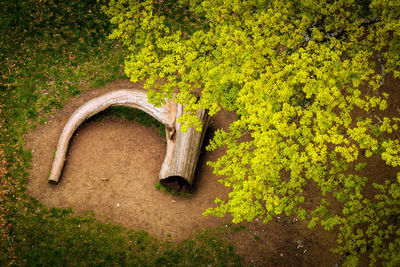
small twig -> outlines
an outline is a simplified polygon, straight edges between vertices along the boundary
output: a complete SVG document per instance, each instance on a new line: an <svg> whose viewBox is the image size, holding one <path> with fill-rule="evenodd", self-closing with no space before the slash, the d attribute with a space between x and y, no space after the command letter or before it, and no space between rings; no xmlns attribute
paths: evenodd
<svg viewBox="0 0 400 267"><path fill-rule="evenodd" d="M379 52L378 57L378 62L380 63L381 67L381 76L380 87L382 87L385 81L385 76L386 74L385 69L385 65L383 63L382 59L381 52Z"/></svg>
<svg viewBox="0 0 400 267"><path fill-rule="evenodd" d="M374 24L378 22L381 22L381 19L379 18L375 18L371 19L368 19L361 23L360 26L368 26Z"/></svg>
<svg viewBox="0 0 400 267"><path fill-rule="evenodd" d="M337 267L341 265L342 265L342 264L346 258L350 253L346 252L348 253L346 253L331 267Z"/></svg>
<svg viewBox="0 0 400 267"><path fill-rule="evenodd" d="M300 45L306 44L310 41L314 41L320 43L328 41L332 38L335 37L339 37L347 32L343 29L340 29L336 31L330 32L327 33L322 39L323 40L316 40L315 38L311 38L311 35L312 29L316 24L314 21L311 26L305 29L307 30L301 34L304 36L304 40L300 42L299 46ZM381 21L381 19L379 18L373 18L375 19L370 19L366 20L361 23L360 22L360 27L364 26L368 26L376 23ZM292 52L298 49L298 45L296 44Z"/></svg>
<svg viewBox="0 0 400 267"><path fill-rule="evenodd" d="M382 124L383 123L381 119L377 116L375 114L375 109L373 109L372 112L373 112L373 116Z"/></svg>

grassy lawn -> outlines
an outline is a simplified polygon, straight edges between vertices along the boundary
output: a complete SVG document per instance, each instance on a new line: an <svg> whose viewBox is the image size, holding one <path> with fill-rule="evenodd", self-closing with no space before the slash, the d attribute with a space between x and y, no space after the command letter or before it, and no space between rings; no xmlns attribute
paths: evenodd
<svg viewBox="0 0 400 267"><path fill-rule="evenodd" d="M189 239L179 243L169 240L159 240L142 231L135 231L116 226L111 223L105 224L98 222L93 214L89 213L84 216L74 216L71 210L45 207L26 193L31 153L24 149L24 135L30 130L42 123L57 109L63 106L66 100L86 89L101 86L110 81L127 77L123 74L123 62L126 51L121 45L106 38L111 29L107 19L100 9L102 4L95 1L40 1L36 0L16 1L7 0L0 3L0 29L1 33L0 46L0 129L0 265L45 265L49 266L68 265L137 265L141 266L180 265L203 265L210 264L214 266L240 265L240 261L232 246L223 239L224 233L216 229L199 232ZM125 114L123 110L113 110L117 113Z"/></svg>

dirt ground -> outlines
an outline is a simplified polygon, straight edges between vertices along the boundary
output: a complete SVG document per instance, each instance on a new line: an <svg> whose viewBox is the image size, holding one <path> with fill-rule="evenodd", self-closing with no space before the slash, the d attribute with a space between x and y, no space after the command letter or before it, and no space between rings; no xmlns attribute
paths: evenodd
<svg viewBox="0 0 400 267"><path fill-rule="evenodd" d="M44 204L57 207L70 207L77 215L92 210L98 219L105 221L110 220L114 223L138 230L143 230L164 239L168 234L177 241L188 237L198 229L220 226L229 222L230 218L203 217L202 212L207 208L213 206L216 196L226 198L228 192L226 188L217 182L220 178L214 175L211 168L205 164L208 160L216 160L224 151L202 152L199 162L198 176L194 186L194 192L190 198L171 195L155 189L159 170L165 155L166 145L163 138L158 135L155 130L136 123L112 117L107 117L100 121L91 121L79 128L71 141L66 162L59 185L53 185L46 182L49 173L58 139L63 127L75 109L88 100L112 90L135 88L140 88L142 84L134 84L127 81L116 81L104 87L87 91L70 100L48 120L46 124L29 133L26 138L27 145L33 153L31 176L28 188L30 194ZM341 256L329 253L329 248L335 246L334 235L318 229L311 231L303 223L283 217L279 217L265 225L259 222L245 223L246 229L233 234L229 238L239 253L243 256L245 265L287 266L332 266ZM227 112L220 112L214 118L205 140L206 144L217 128L226 128L234 119L234 114Z"/></svg>

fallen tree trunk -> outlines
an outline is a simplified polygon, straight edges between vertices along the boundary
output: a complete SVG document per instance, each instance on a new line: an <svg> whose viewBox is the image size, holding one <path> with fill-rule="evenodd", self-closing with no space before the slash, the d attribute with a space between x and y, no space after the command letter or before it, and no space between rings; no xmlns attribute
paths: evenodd
<svg viewBox="0 0 400 267"><path fill-rule="evenodd" d="M98 113L112 106L125 106L142 110L158 120L166 126L167 149L166 155L162 165L159 177L161 183L165 186L179 189L191 187L193 181L197 162L205 132L208 124L209 117L205 110L200 110L196 113L198 117L203 124L202 132L198 132L192 127L186 133L181 132L181 124L177 122L177 118L183 114L183 106L172 101L168 100L164 106L160 107L155 107L151 104L147 102L147 96L145 91L141 90L117 90L93 99L85 103L74 112L64 127L59 140L49 178L50 183L58 184L65 161L70 139L75 131L85 120Z"/></svg>
<svg viewBox="0 0 400 267"><path fill-rule="evenodd" d="M208 124L209 120L209 116L206 110L202 109L196 111L197 118L201 121L203 126L201 131L196 131L195 127L191 127L185 132L181 132L181 123L177 122L175 124L176 133L174 138L166 141L171 143L167 145L167 153L160 171L160 183L164 186L180 190L186 190L190 188L194 180L197 163ZM178 103L177 118L179 118L183 113L183 106Z"/></svg>

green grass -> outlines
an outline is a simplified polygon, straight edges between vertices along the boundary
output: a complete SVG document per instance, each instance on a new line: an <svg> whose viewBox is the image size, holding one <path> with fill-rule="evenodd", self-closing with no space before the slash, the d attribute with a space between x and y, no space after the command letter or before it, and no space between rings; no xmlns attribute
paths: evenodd
<svg viewBox="0 0 400 267"><path fill-rule="evenodd" d="M111 116L124 119L130 121L137 122L145 126L150 127L156 129L158 134L163 137L165 137L165 126L160 122L153 117L144 112L140 110L127 107L119 106L109 108L102 112L93 116L91 120L97 121L102 120L107 116Z"/></svg>
<svg viewBox="0 0 400 267"><path fill-rule="evenodd" d="M155 266L193 266L210 264L214 266L240 265L240 259L235 253L233 247L224 240L224 235L214 229L197 233L191 238L179 243L169 240L159 240L142 231L134 231L108 223L104 224L96 220L94 215L90 213L83 216L74 216L71 210L45 207L26 193L26 186L29 176L27 170L30 166L32 154L25 147L25 134L47 119L55 110L61 108L67 99L80 93L84 88L97 87L116 79L126 78L123 67L126 49L114 41L110 41L107 37L111 29L107 19L102 13L100 4L96 1L15 1L7 0L0 3L0 108L0 172L5 168L4 176L0 180L0 266L9 265L37 266L82 265L101 266L118 265ZM133 115L122 107L107 111L115 115L135 120L163 131L157 124L139 114Z"/></svg>
<svg viewBox="0 0 400 267"><path fill-rule="evenodd" d="M159 182L155 184L155 188L156 190L160 190L166 193L171 194L177 196L181 196L187 198L191 197L193 195L189 192L183 192L176 190L172 188L169 188L164 186Z"/></svg>

